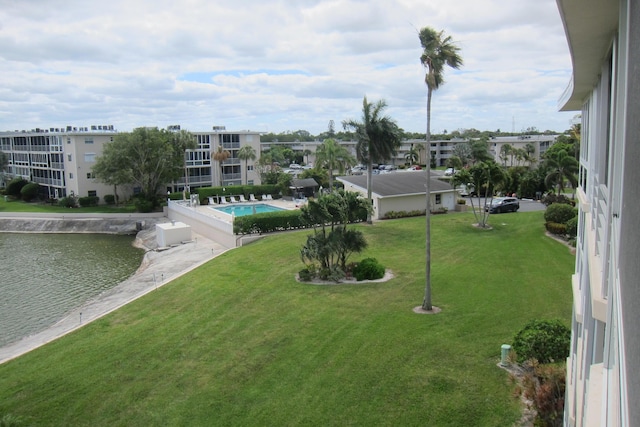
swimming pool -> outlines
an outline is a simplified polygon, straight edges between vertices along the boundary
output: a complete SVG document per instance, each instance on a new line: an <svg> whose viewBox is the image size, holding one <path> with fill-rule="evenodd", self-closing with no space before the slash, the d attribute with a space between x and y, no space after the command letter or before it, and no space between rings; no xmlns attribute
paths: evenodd
<svg viewBox="0 0 640 427"><path fill-rule="evenodd" d="M222 206L210 207L210 208L230 215L241 216L250 215L258 213L272 212L285 210L285 209L270 205L262 203L255 204L251 204L247 205L243 204L237 204L226 206Z"/></svg>

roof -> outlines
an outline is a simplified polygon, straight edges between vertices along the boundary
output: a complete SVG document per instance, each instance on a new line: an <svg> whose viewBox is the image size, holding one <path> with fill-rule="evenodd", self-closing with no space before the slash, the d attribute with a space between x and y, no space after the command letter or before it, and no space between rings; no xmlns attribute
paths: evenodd
<svg viewBox="0 0 640 427"><path fill-rule="evenodd" d="M556 0L561 18L563 22L573 65L573 75L568 87L559 102L561 111L580 110L585 99L589 94L595 84L600 73L602 64L608 53L618 25L619 2L615 0Z"/></svg>
<svg viewBox="0 0 640 427"><path fill-rule="evenodd" d="M381 197L389 197L406 195L425 194L426 171L412 171L410 172L400 172L372 175L372 192ZM436 178L432 174L431 181L431 193L439 193L453 191L451 184L442 181ZM366 190L366 173L365 175L349 176L345 176L337 178L339 180L361 188Z"/></svg>
<svg viewBox="0 0 640 427"><path fill-rule="evenodd" d="M308 178L304 179L293 179L290 186L294 188L301 188L318 187L318 183L312 178Z"/></svg>

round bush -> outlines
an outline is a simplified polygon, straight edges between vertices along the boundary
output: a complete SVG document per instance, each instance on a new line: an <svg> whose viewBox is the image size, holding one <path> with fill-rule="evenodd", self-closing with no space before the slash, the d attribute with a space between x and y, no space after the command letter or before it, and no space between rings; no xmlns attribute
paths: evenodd
<svg viewBox="0 0 640 427"><path fill-rule="evenodd" d="M22 178L18 177L11 180L7 185L6 190L6 194L18 198L21 196L21 192L22 188L30 182Z"/></svg>
<svg viewBox="0 0 640 427"><path fill-rule="evenodd" d="M557 203L553 203L547 207L545 212L544 217L547 222L553 222L562 224L566 224L570 219L574 218L577 214L577 210L572 206L567 204Z"/></svg>
<svg viewBox="0 0 640 427"><path fill-rule="evenodd" d="M569 355L571 331L558 320L532 320L521 330L515 335L512 347L520 361L535 359L541 363L550 363L563 361Z"/></svg>
<svg viewBox="0 0 640 427"><path fill-rule="evenodd" d="M28 183L21 188L20 192L22 200L28 202L32 200L37 197L40 188L39 184L35 183Z"/></svg>
<svg viewBox="0 0 640 427"><path fill-rule="evenodd" d="M566 228L566 233L569 237L574 238L577 236L578 217L577 216L567 221L566 225L567 229Z"/></svg>
<svg viewBox="0 0 640 427"><path fill-rule="evenodd" d="M359 262L355 267L353 271L353 274L357 281L366 280L375 280L384 277L385 271L385 267L378 262L376 258L366 258Z"/></svg>

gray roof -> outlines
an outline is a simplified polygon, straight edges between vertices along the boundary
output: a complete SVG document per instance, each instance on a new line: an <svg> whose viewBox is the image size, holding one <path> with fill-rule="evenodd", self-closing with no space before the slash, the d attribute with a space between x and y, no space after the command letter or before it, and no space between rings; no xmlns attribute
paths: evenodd
<svg viewBox="0 0 640 427"><path fill-rule="evenodd" d="M318 187L318 183L312 178L307 178L305 179L293 179L291 183L291 187L297 188L301 188Z"/></svg>
<svg viewBox="0 0 640 427"><path fill-rule="evenodd" d="M381 197L385 197L416 194L425 193L426 171L412 171L410 172L397 172L374 175L372 177L372 191ZM431 192L434 193L453 191L452 184L436 179L436 175L432 175L431 180ZM366 189L366 174L354 176L343 176L338 178L338 180Z"/></svg>

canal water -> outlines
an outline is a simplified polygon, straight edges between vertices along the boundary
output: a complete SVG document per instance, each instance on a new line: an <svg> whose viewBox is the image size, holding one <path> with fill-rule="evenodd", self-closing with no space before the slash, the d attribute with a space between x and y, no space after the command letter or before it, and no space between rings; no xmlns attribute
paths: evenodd
<svg viewBox="0 0 640 427"><path fill-rule="evenodd" d="M66 313L94 298L125 280L135 272L142 262L144 250L133 247L134 236L95 234L24 234L0 233L0 347L43 330L65 317Z"/></svg>

